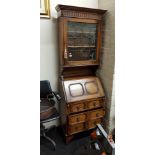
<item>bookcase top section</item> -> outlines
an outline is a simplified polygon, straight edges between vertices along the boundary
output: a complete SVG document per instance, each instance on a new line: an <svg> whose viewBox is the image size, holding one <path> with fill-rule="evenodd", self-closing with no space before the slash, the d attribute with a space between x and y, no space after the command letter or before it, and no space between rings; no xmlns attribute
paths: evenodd
<svg viewBox="0 0 155 155"><path fill-rule="evenodd" d="M79 11L83 12L92 13L102 14L106 13L107 10L95 9L91 8L81 7L74 6L64 5L58 4L55 9L57 10L57 12L61 11L61 10L76 11L81 12Z"/></svg>

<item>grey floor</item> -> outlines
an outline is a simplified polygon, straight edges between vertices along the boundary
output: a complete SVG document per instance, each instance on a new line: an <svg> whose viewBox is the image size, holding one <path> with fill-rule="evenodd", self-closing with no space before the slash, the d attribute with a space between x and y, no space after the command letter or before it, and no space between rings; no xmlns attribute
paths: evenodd
<svg viewBox="0 0 155 155"><path fill-rule="evenodd" d="M52 146L47 140L42 137L41 136L40 143L40 155L73 155L75 151L83 145L89 142L90 140L90 139L89 135L85 133L81 134L80 134L73 139L69 144L65 144L64 139L64 137L62 133L60 128L55 128L57 129L52 129L48 134L56 143L57 144L56 149L57 150L53 151L53 147Z"/></svg>

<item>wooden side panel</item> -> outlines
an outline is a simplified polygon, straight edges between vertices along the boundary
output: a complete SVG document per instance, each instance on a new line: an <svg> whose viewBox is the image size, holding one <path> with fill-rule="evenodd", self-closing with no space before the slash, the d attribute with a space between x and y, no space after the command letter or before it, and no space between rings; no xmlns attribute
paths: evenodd
<svg viewBox="0 0 155 155"><path fill-rule="evenodd" d="M62 74L63 67L64 63L64 57L63 53L64 49L64 19L61 17L59 17L58 20L58 45L59 55L58 53L59 57L59 66L60 64L59 72L59 76L63 75Z"/></svg>
<svg viewBox="0 0 155 155"><path fill-rule="evenodd" d="M61 98L62 98L60 104L60 108L59 106L61 117L60 116L61 121L61 125L65 125L67 121L67 117L66 119L67 115L67 106L65 96L66 96L64 90L63 82L60 78L59 80L59 90Z"/></svg>

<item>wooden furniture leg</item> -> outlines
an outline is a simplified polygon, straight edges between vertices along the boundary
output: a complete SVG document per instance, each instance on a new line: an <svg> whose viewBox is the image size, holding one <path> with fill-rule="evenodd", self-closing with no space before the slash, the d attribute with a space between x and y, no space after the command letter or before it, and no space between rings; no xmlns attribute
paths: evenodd
<svg viewBox="0 0 155 155"><path fill-rule="evenodd" d="M66 141L66 144L69 144L70 142L74 137L73 135L69 135L71 136L66 136L66 140L65 138Z"/></svg>

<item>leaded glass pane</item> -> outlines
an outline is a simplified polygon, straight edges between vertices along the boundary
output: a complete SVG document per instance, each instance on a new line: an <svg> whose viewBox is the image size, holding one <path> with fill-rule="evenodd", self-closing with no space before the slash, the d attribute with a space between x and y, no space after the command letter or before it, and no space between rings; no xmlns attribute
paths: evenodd
<svg viewBox="0 0 155 155"><path fill-rule="evenodd" d="M97 25L93 23L88 23L72 22L68 22L68 29L67 33L68 43L67 42L68 60L71 61L89 60L95 60L96 58L96 51L97 33Z"/></svg>

